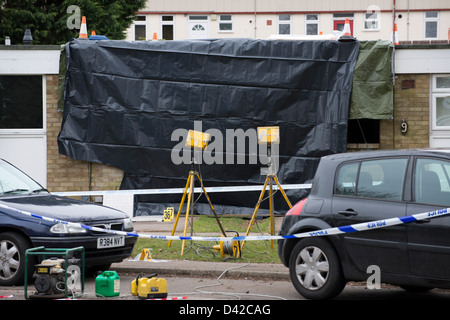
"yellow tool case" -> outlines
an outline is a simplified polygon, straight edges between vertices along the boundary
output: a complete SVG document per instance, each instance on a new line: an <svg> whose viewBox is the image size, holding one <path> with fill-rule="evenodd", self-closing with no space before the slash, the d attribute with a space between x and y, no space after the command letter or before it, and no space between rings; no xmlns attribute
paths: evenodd
<svg viewBox="0 0 450 320"><path fill-rule="evenodd" d="M146 277L141 277L141 275L138 275L135 280L132 281L131 286L131 293L141 299L145 299L166 298L167 296L167 283L166 279L156 277L156 274L152 274Z"/></svg>

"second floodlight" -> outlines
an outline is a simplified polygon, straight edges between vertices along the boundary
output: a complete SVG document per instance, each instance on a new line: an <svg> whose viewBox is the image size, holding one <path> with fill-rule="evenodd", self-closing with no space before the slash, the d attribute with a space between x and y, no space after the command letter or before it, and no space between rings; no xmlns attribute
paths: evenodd
<svg viewBox="0 0 450 320"><path fill-rule="evenodd" d="M205 150L209 142L210 138L210 134L201 132L199 131L189 130L187 137L185 147L190 147L194 149L198 149Z"/></svg>
<svg viewBox="0 0 450 320"><path fill-rule="evenodd" d="M279 127L277 126L270 126L268 127L258 127L257 130L258 140L258 144L279 144L280 142Z"/></svg>

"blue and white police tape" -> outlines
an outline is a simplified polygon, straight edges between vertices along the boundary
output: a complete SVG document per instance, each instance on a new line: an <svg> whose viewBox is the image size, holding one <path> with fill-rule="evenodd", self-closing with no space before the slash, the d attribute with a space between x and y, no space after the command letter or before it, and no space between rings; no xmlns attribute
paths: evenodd
<svg viewBox="0 0 450 320"><path fill-rule="evenodd" d="M21 214L41 220L48 221L54 223L59 223L82 228L93 231L102 232L110 234L145 238L165 240L181 240L204 241L244 241L273 240L299 238L334 235L346 233L358 232L376 229L418 221L433 218L445 216L450 214L450 208L446 208L405 216L366 222L343 226L289 235L272 235L250 236L221 237L185 236L176 236L150 235L121 231L105 229L77 223L50 218L32 213L27 211L17 209L0 203L0 208L11 210Z"/></svg>

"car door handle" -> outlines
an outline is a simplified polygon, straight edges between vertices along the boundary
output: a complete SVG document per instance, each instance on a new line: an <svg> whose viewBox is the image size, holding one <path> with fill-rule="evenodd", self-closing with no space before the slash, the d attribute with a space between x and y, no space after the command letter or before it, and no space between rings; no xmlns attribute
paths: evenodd
<svg viewBox="0 0 450 320"><path fill-rule="evenodd" d="M348 217L349 216L355 216L359 214L352 209L346 209L348 210L340 211L339 210L338 214Z"/></svg>

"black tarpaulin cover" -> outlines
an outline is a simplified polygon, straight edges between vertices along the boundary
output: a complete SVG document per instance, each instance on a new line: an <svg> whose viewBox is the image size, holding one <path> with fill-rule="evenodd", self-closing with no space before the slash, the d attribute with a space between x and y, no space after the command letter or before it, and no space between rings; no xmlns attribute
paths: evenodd
<svg viewBox="0 0 450 320"><path fill-rule="evenodd" d="M351 96L353 72L360 42L316 41L287 41L244 39L220 39L212 40L135 42L74 40L66 44L66 71L63 121L58 139L59 152L74 159L105 163L119 168L125 171L121 189L184 188L191 167L189 163L176 164L173 160L174 148L181 145L182 138L173 134L178 129L188 130L201 123L201 131L213 131L214 142L212 150L206 150L213 163L202 163L200 168L205 187L251 185L262 185L266 177L261 172L262 162L250 163L250 141L245 148L245 163L231 163L226 152L226 130L241 130L248 132L262 126L280 126L278 180L283 184L311 183L320 156L346 151L347 123ZM209 193L217 213L252 213L260 192ZM180 203L181 195L140 197L140 202L163 204L152 208L161 214L167 203ZM288 190L287 194L293 204L305 195L306 190ZM275 197L276 213L284 213L287 206L279 192ZM206 202L202 196L198 204ZM222 132L223 142L218 134Z"/></svg>

